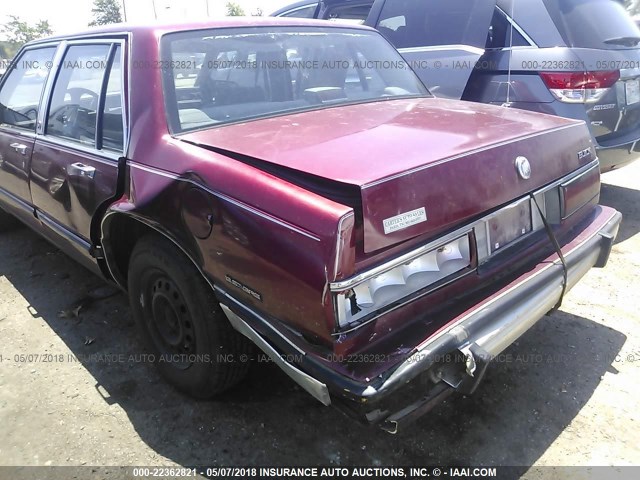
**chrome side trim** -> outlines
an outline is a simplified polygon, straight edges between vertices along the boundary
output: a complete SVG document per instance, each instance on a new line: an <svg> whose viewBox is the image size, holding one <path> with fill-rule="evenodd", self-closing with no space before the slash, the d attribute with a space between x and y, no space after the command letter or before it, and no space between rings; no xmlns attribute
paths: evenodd
<svg viewBox="0 0 640 480"><path fill-rule="evenodd" d="M514 30L516 30L530 45L532 47L538 48L538 46L534 40L516 23L514 19L509 16L503 9L496 5L496 9L506 18L509 24L513 26ZM507 47L510 48L515 48L513 47Z"/></svg>
<svg viewBox="0 0 640 480"><path fill-rule="evenodd" d="M401 53L417 53L431 51L447 51L458 50L473 54L480 55L484 54L485 50L481 48L475 47L470 45L458 44L453 45L439 45L429 46L411 47L401 48L397 50Z"/></svg>
<svg viewBox="0 0 640 480"><path fill-rule="evenodd" d="M118 168L118 161L121 155L115 152L104 150L98 150L92 147L83 145L82 143L67 140L61 137L46 135L37 137L39 145L45 145L67 149L69 153L80 152L91 155L90 160Z"/></svg>
<svg viewBox="0 0 640 480"><path fill-rule="evenodd" d="M0 187L0 197L4 198L7 203L14 205L14 207L22 209L34 215L34 207L20 198L16 196L10 192Z"/></svg>
<svg viewBox="0 0 640 480"><path fill-rule="evenodd" d="M46 120L49 112L52 92L53 92L53 86L58 75L59 65L61 65L63 58L66 52L67 42L62 40L57 46L57 48L51 61L51 64L43 90L39 106L36 125L36 133L41 136L45 131Z"/></svg>
<svg viewBox="0 0 640 480"><path fill-rule="evenodd" d="M185 182L202 189L213 195L218 197L232 204L264 219L272 222L313 240L320 242L320 238L300 228L294 226L290 224L240 201L220 192L215 191L201 184L190 179L182 178L172 173L137 163L129 161L129 165L134 168L159 175L173 180Z"/></svg>
<svg viewBox="0 0 640 480"><path fill-rule="evenodd" d="M252 315L259 319L259 320L279 337L300 354L302 355L306 355L306 352L299 347L294 343L280 333L270 322L265 319L258 313L255 310L251 309L246 305L237 300L222 289L218 287L214 287L214 289L218 294L222 296L227 300L231 302L239 308L248 311Z"/></svg>
<svg viewBox="0 0 640 480"><path fill-rule="evenodd" d="M91 245L85 238L78 235L67 228L64 225L60 224L54 220L47 214L40 210L36 210L36 217L52 230L83 249L89 251L91 250Z"/></svg>
<svg viewBox="0 0 640 480"><path fill-rule="evenodd" d="M43 39L41 40L35 40L27 44L25 48L38 47L52 43L59 43L64 40L69 41L77 41L85 39L88 40L103 40L106 38L122 37L124 36L129 37L132 33L129 31L115 31L113 32L108 32L88 33L76 35L61 35Z"/></svg>
<svg viewBox="0 0 640 480"><path fill-rule="evenodd" d="M252 328L229 308L225 304L220 304L222 309L233 327L239 332L248 338L273 360L275 364L279 367L302 388L323 404L327 406L331 405L331 400L327 386L299 369L282 358L278 352Z"/></svg>
<svg viewBox="0 0 640 480"><path fill-rule="evenodd" d="M17 135L26 139L33 141L35 140L35 134L32 130L23 128L8 124L0 124L0 132L4 132L11 135Z"/></svg>

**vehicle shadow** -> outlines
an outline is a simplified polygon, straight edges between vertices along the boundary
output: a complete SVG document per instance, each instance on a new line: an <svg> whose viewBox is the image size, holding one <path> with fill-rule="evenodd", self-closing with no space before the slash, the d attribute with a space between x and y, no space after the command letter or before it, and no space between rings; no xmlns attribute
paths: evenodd
<svg viewBox="0 0 640 480"><path fill-rule="evenodd" d="M640 231L640 190L627 188L611 184L603 183L601 190L600 204L612 207L621 212L623 217L619 232L615 242L617 244L629 239ZM605 181L607 177L603 177Z"/></svg>
<svg viewBox="0 0 640 480"><path fill-rule="evenodd" d="M130 316L126 296L120 293L92 303L85 303L76 319L72 307L85 300L87 292L103 282L25 228L0 237L0 272L25 299L33 316L42 318L79 360L96 353L125 361L83 361L105 403L123 408L140 439L158 454L182 465L427 465L519 465L524 470L543 454L591 397L605 372L617 373L611 363L627 338L622 333L585 318L559 311L543 319L491 365L485 381L473 396L454 396L396 437L348 419L336 410L321 406L270 363L255 364L247 381L214 401L195 401L168 387L145 359ZM72 312L62 319L60 311Z"/></svg>

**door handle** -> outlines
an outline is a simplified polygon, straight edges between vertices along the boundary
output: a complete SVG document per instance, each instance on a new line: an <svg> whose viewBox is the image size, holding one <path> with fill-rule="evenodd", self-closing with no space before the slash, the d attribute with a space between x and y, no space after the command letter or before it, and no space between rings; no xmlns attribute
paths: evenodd
<svg viewBox="0 0 640 480"><path fill-rule="evenodd" d="M27 147L26 145L18 143L13 143L9 145L12 148L17 152L23 154L21 155L26 155Z"/></svg>
<svg viewBox="0 0 640 480"><path fill-rule="evenodd" d="M78 176L93 179L95 175L95 171L96 171L95 167L85 165L81 163L72 163L67 168L67 173L71 176Z"/></svg>

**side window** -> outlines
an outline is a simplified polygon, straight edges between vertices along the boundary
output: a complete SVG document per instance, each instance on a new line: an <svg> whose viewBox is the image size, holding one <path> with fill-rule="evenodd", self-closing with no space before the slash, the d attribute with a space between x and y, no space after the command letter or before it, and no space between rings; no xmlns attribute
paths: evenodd
<svg viewBox="0 0 640 480"><path fill-rule="evenodd" d="M327 19L333 21L338 21L343 23L356 24L364 24L373 3L367 3L351 6L341 6L331 9L328 13Z"/></svg>
<svg viewBox="0 0 640 480"><path fill-rule="evenodd" d="M311 5L299 8L293 10L280 15L282 17L305 18L314 18L314 15L317 8L317 4L311 4Z"/></svg>
<svg viewBox="0 0 640 480"><path fill-rule="evenodd" d="M48 114L46 134L58 136L78 142L95 148L96 142L97 113L104 75L107 64L107 58L110 45L77 45L69 47L60 66L54 87Z"/></svg>
<svg viewBox="0 0 640 480"><path fill-rule="evenodd" d="M43 88L48 75L56 47L26 50L17 60L11 70L6 73L7 78L0 92L0 124L9 125L35 131L36 121Z"/></svg>
<svg viewBox="0 0 640 480"><path fill-rule="evenodd" d="M530 45L522 35L514 27L512 31L511 25L506 16L500 11L500 10L495 9L488 33L486 47L488 49L499 49L506 48L510 46L528 46Z"/></svg>
<svg viewBox="0 0 640 480"><path fill-rule="evenodd" d="M384 5L376 28L397 48L403 48L444 45L471 45L480 47L484 46L487 34L487 26L496 0L475 0L471 2L467 0L387 0Z"/></svg>
<svg viewBox="0 0 640 480"><path fill-rule="evenodd" d="M115 56L109 72L106 91L102 113L102 148L119 152L123 151L124 143L123 102L122 72L121 47L117 46Z"/></svg>

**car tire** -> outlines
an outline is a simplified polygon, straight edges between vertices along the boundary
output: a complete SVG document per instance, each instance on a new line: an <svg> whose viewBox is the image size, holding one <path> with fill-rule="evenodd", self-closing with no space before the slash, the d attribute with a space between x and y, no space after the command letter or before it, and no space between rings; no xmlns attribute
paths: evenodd
<svg viewBox="0 0 640 480"><path fill-rule="evenodd" d="M151 353L149 358L157 367L162 376L174 387L196 398L210 398L234 386L245 377L249 369L253 344L233 328L222 311L211 287L191 262L169 241L157 235L148 235L137 242L130 259L128 277L129 298L134 318L139 331Z"/></svg>
<svg viewBox="0 0 640 480"><path fill-rule="evenodd" d="M0 207L0 232L3 232L11 230L19 226L21 222L17 218L10 214L6 212Z"/></svg>

